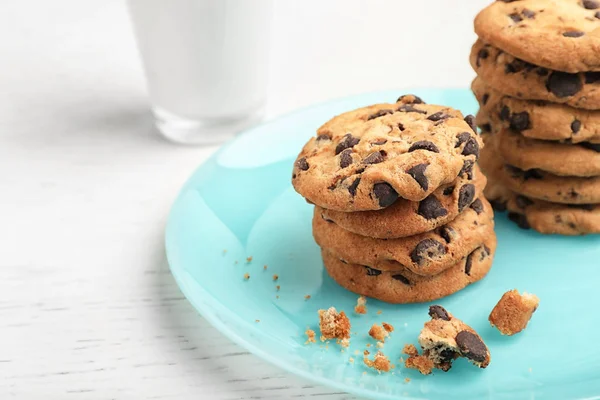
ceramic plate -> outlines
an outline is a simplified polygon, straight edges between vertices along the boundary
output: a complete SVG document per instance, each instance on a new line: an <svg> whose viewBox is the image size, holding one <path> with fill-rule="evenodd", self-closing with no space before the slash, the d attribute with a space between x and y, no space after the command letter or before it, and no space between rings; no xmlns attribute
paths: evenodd
<svg viewBox="0 0 600 400"><path fill-rule="evenodd" d="M415 343L430 304L394 305L368 300L368 315L357 315L352 312L358 296L336 285L324 271L318 248L311 235L312 207L293 190L290 182L293 161L305 142L320 125L336 114L372 103L395 101L400 92L380 92L338 100L292 113L245 132L223 147L196 171L185 185L172 208L166 231L166 248L171 269L183 293L200 313L225 335L255 354L295 374L356 395L378 399L404 398L419 399L480 399L587 398L600 396L600 348L593 337L600 328L600 319L596 307L600 302L600 236L576 237L545 236L518 228L502 214L495 215L499 243L494 265L486 279L437 302L477 330L490 348L492 361L488 369L480 370L461 358L448 373L438 371L428 377L404 368L399 361L404 343ZM538 294L541 303L528 328L517 336L503 337L488 324L487 316L504 291L514 288ZM318 332L318 309L332 306L349 313L353 333L350 348L344 351L334 343L305 345L307 326ZM392 373L378 375L362 364L362 351L375 342L366 335L371 324L389 322L396 328L383 350L397 366ZM448 105L473 114L478 106L468 90L414 90L427 102Z"/></svg>

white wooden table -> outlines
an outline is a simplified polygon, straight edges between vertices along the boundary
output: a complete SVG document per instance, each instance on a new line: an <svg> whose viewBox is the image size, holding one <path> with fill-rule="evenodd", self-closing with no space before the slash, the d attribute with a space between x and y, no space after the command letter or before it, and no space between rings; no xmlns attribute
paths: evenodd
<svg viewBox="0 0 600 400"><path fill-rule="evenodd" d="M160 139L152 127L141 73L123 2L116 0L90 1L62 0L4 0L0 6L0 399L198 399L282 399L287 398L346 399L350 396L304 381L268 364L226 339L197 314L176 287L164 259L163 232L167 212L178 190L191 171L216 149L175 146ZM420 2L401 0L277 0L268 117L326 99L373 90L417 86L468 86L473 75L467 61L470 44L474 41L471 22L475 12L490 0L432 0Z"/></svg>

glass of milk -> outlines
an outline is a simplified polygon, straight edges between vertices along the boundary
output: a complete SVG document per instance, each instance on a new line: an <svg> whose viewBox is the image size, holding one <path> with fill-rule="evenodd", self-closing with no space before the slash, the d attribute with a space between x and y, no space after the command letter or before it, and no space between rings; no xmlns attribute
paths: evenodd
<svg viewBox="0 0 600 400"><path fill-rule="evenodd" d="M189 144L202 144L219 143L259 121L262 117L265 105L270 34L273 0L128 0L128 5L146 75L151 104L157 127L164 136L172 141Z"/></svg>

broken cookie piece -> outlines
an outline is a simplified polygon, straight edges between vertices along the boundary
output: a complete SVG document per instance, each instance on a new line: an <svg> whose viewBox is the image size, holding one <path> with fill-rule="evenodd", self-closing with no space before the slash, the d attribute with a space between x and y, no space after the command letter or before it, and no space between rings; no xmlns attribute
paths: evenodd
<svg viewBox="0 0 600 400"><path fill-rule="evenodd" d="M334 306L330 308L326 310L319 310L319 326L321 333L321 340L323 341L329 339L338 339L342 345L342 346L347 347L349 343L351 324L344 311L338 313Z"/></svg>
<svg viewBox="0 0 600 400"><path fill-rule="evenodd" d="M515 288L505 293L493 309L489 317L490 324L495 327L504 335L513 335L525 329L528 323L539 304L539 297L525 292L521 295Z"/></svg>
<svg viewBox="0 0 600 400"><path fill-rule="evenodd" d="M386 326L382 326L375 324L373 324L368 333L372 338L378 341L385 342L386 339L389 335L389 330L384 327Z"/></svg>
<svg viewBox="0 0 600 400"><path fill-rule="evenodd" d="M379 372L389 372L392 367L389 360L387 356L386 356L379 350L375 355L373 360L370 360L367 356L369 352L365 352L365 356L363 359L364 364L370 368L374 368Z"/></svg>
<svg viewBox="0 0 600 400"><path fill-rule="evenodd" d="M434 364L432 360L423 355L418 355L418 352L416 355L412 355L405 361L405 365L407 368L416 369L422 374L425 375L431 374L434 367Z"/></svg>
<svg viewBox="0 0 600 400"><path fill-rule="evenodd" d="M423 350L423 355L432 361L435 367L444 371L448 371L451 367L454 360L459 357L464 357L477 366L483 368L488 367L491 357L487 347L477 333L470 327L460 320L452 316L449 312L439 305L432 305L429 310L429 314L432 319L424 324L424 327L419 336L418 340Z"/></svg>
<svg viewBox="0 0 600 400"><path fill-rule="evenodd" d="M354 309L355 313L360 314L366 314L367 312L366 303L366 299L364 296L360 296L357 300L357 303Z"/></svg>

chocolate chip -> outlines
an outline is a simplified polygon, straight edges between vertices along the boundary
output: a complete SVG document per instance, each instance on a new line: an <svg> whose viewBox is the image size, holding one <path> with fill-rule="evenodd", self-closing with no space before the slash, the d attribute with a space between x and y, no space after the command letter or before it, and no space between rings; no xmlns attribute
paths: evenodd
<svg viewBox="0 0 600 400"><path fill-rule="evenodd" d="M571 208L584 210L587 211L592 211L599 205L595 204L568 204L567 207Z"/></svg>
<svg viewBox="0 0 600 400"><path fill-rule="evenodd" d="M352 136L350 133L347 133L336 147L335 152L336 155L340 153L344 150L350 148L352 148L357 145L360 141L360 139Z"/></svg>
<svg viewBox="0 0 600 400"><path fill-rule="evenodd" d="M301 157L303 158L298 159L296 163L296 165L300 170L305 171L309 169L309 165L305 157Z"/></svg>
<svg viewBox="0 0 600 400"><path fill-rule="evenodd" d="M378 118L393 113L393 111L389 109L382 109L384 110L380 110L373 114L368 117L368 120L370 120Z"/></svg>
<svg viewBox="0 0 600 400"><path fill-rule="evenodd" d="M455 188L455 186L449 186L443 190L443 195L447 196L452 194Z"/></svg>
<svg viewBox="0 0 600 400"><path fill-rule="evenodd" d="M474 251L473 251L466 257L465 264L465 269L464 271L466 275L470 276L470 274L472 267L473 257Z"/></svg>
<svg viewBox="0 0 600 400"><path fill-rule="evenodd" d="M407 95L403 95L398 98L396 102L403 102L409 104L427 104L419 97L414 95L408 94Z"/></svg>
<svg viewBox="0 0 600 400"><path fill-rule="evenodd" d="M577 38L581 37L585 35L585 33L580 31L568 31L561 34L565 37L573 38Z"/></svg>
<svg viewBox="0 0 600 400"><path fill-rule="evenodd" d="M351 148L345 150L340 153L340 159L339 164L341 168L345 168L352 164L353 160L351 155L353 151Z"/></svg>
<svg viewBox="0 0 600 400"><path fill-rule="evenodd" d="M522 21L523 20L521 16L517 13L511 13L513 14L509 14L509 16L513 21L517 23Z"/></svg>
<svg viewBox="0 0 600 400"><path fill-rule="evenodd" d="M319 135L318 135L316 140L319 141L331 140L331 136L327 134L321 134Z"/></svg>
<svg viewBox="0 0 600 400"><path fill-rule="evenodd" d="M508 216L509 219L517 224L519 228L527 230L528 229L530 229L530 226L525 215L518 213L510 212L509 211Z"/></svg>
<svg viewBox="0 0 600 400"><path fill-rule="evenodd" d="M530 122L529 113L525 111L518 113L514 113L509 117L510 128L517 131L522 131L526 130L530 128Z"/></svg>
<svg viewBox="0 0 600 400"><path fill-rule="evenodd" d="M404 276L400 274L395 274L391 276L393 277L392 278L401 282L406 285L410 285L410 281Z"/></svg>
<svg viewBox="0 0 600 400"><path fill-rule="evenodd" d="M399 198L398 194L391 185L385 182L377 183L373 186L373 193L378 201L380 206L385 208L389 206L395 202Z"/></svg>
<svg viewBox="0 0 600 400"><path fill-rule="evenodd" d="M419 185L423 190L427 191L429 187L428 179L425 175L425 171L429 164L423 163L424 164L419 164L406 171Z"/></svg>
<svg viewBox="0 0 600 400"><path fill-rule="evenodd" d="M505 121L509 119L510 115L510 110L507 106L503 106L499 114L499 116L500 120Z"/></svg>
<svg viewBox="0 0 600 400"><path fill-rule="evenodd" d="M484 210L483 204L481 200L480 199L476 199L470 206L478 215L482 213Z"/></svg>
<svg viewBox="0 0 600 400"><path fill-rule="evenodd" d="M525 69L531 70L530 69L532 68L527 65L529 63L527 63L522 60L518 59L515 59L505 65L505 73L510 74L519 72Z"/></svg>
<svg viewBox="0 0 600 400"><path fill-rule="evenodd" d="M480 338L476 335L468 331L461 331L456 336L455 340L463 356L470 360L477 362L483 362L487 359L488 350L486 346Z"/></svg>
<svg viewBox="0 0 600 400"><path fill-rule="evenodd" d="M563 72L555 71L550 74L546 86L547 90L554 94L556 96L560 98L568 97L573 95L577 93L582 89L583 85L580 78L577 74L571 74Z"/></svg>
<svg viewBox="0 0 600 400"><path fill-rule="evenodd" d="M377 151L377 152L372 153L363 159L362 163L365 164L375 164L380 163L384 161L384 155L385 153L381 151Z"/></svg>
<svg viewBox="0 0 600 400"><path fill-rule="evenodd" d="M483 48L478 51L476 62L476 66L479 67L481 66L481 61L482 59L486 59L489 57L489 53L488 49L484 48Z"/></svg>
<svg viewBox="0 0 600 400"><path fill-rule="evenodd" d="M446 226L442 226L439 230L439 235L444 239L446 243L451 243L452 240L457 237L457 233L456 232L453 228Z"/></svg>
<svg viewBox="0 0 600 400"><path fill-rule="evenodd" d="M526 197L522 195L517 195L515 199L516 204L520 209L524 209L529 206L533 204L533 201Z"/></svg>
<svg viewBox="0 0 600 400"><path fill-rule="evenodd" d="M442 205L440 201L432 194L419 202L418 210L418 214L428 220L436 219L443 216L447 216L448 212Z"/></svg>
<svg viewBox="0 0 600 400"><path fill-rule="evenodd" d="M382 145L388 142L387 141L386 139L379 139L371 143L373 145Z"/></svg>
<svg viewBox="0 0 600 400"><path fill-rule="evenodd" d="M446 254L446 247L441 243L433 239L429 238L425 239L418 243L411 253L411 260L416 264L420 266L428 259L441 256Z"/></svg>
<svg viewBox="0 0 600 400"><path fill-rule="evenodd" d="M493 209L497 211L502 212L506 211L507 206L505 202L498 200L491 200L490 203Z"/></svg>
<svg viewBox="0 0 600 400"><path fill-rule="evenodd" d="M457 140L457 141L455 144L455 148L461 147L460 146L471 138L471 134L468 132L463 132L461 133L460 133L456 136Z"/></svg>
<svg viewBox="0 0 600 400"><path fill-rule="evenodd" d="M382 272L382 271L372 268L368 266L364 266L365 269L368 276L377 276L381 274Z"/></svg>
<svg viewBox="0 0 600 400"><path fill-rule="evenodd" d="M449 118L451 116L447 114L446 114L441 111L439 111L427 117L428 120L433 121L438 121Z"/></svg>
<svg viewBox="0 0 600 400"><path fill-rule="evenodd" d="M424 150L436 153L439 153L439 150L435 144L429 141L419 141L412 144L409 149L408 152L412 152L418 150Z"/></svg>
<svg viewBox="0 0 600 400"><path fill-rule="evenodd" d="M491 251L490 249L487 245L483 244L482 258L480 259L483 260L487 255L488 257L491 253Z"/></svg>
<svg viewBox="0 0 600 400"><path fill-rule="evenodd" d="M405 129L404 125L402 123L398 123L398 128L400 131L404 131Z"/></svg>
<svg viewBox="0 0 600 400"><path fill-rule="evenodd" d="M477 141L473 138L471 137L466 143L461 153L463 156L474 155L477 159L479 156L479 145Z"/></svg>
<svg viewBox="0 0 600 400"><path fill-rule="evenodd" d="M574 120L571 124L571 129L572 133L576 134L577 133L580 131L582 123L578 120Z"/></svg>
<svg viewBox="0 0 600 400"><path fill-rule="evenodd" d="M585 72L584 75L584 79L586 84L592 84L598 82L600 82L600 72Z"/></svg>
<svg viewBox="0 0 600 400"><path fill-rule="evenodd" d="M522 13L525 17L529 19L533 19L534 18L536 14L535 12L528 9L524 9L523 8Z"/></svg>
<svg viewBox="0 0 600 400"><path fill-rule="evenodd" d="M462 176L466 174L468 180L472 180L473 178L473 169L475 162L471 160L465 160L461 169L458 175L458 176Z"/></svg>
<svg viewBox="0 0 600 400"><path fill-rule="evenodd" d="M407 104L400 106L397 110L397 111L402 112L413 112L423 114L427 114L427 112L423 110L420 110L409 104Z"/></svg>
<svg viewBox="0 0 600 400"><path fill-rule="evenodd" d="M591 10L595 9L600 8L600 4L598 1L592 0L583 0L583 7L586 9Z"/></svg>
<svg viewBox="0 0 600 400"><path fill-rule="evenodd" d="M356 195L356 191L361 179L360 177L358 178L356 178L353 182L348 188L348 190L352 197L353 197Z"/></svg>
<svg viewBox="0 0 600 400"><path fill-rule="evenodd" d="M466 184L461 187L459 193L458 206L459 212L462 212L466 206L472 203L475 195L475 186L472 184Z"/></svg>
<svg viewBox="0 0 600 400"><path fill-rule="evenodd" d="M492 129L491 126L491 124L487 123L480 125L480 127L481 131L485 133L490 133Z"/></svg>
<svg viewBox="0 0 600 400"><path fill-rule="evenodd" d="M580 143L580 145L585 148L592 150L596 152L600 152L600 144L596 144L587 142L584 142Z"/></svg>
<svg viewBox="0 0 600 400"><path fill-rule="evenodd" d="M489 99L489 95L490 94L486 93L482 96L482 104L485 105L486 105Z"/></svg>
<svg viewBox="0 0 600 400"><path fill-rule="evenodd" d="M433 319L442 319L440 320L450 321L450 317L448 313L442 306L438 305L433 305L429 307L428 315Z"/></svg>
<svg viewBox="0 0 600 400"><path fill-rule="evenodd" d="M476 127L475 117L472 115L467 115L464 119L464 120L471 128L476 134L477 131L477 125Z"/></svg>
<svg viewBox="0 0 600 400"><path fill-rule="evenodd" d="M536 74L539 76L546 76L551 72L547 69L542 67L538 67L536 70Z"/></svg>

